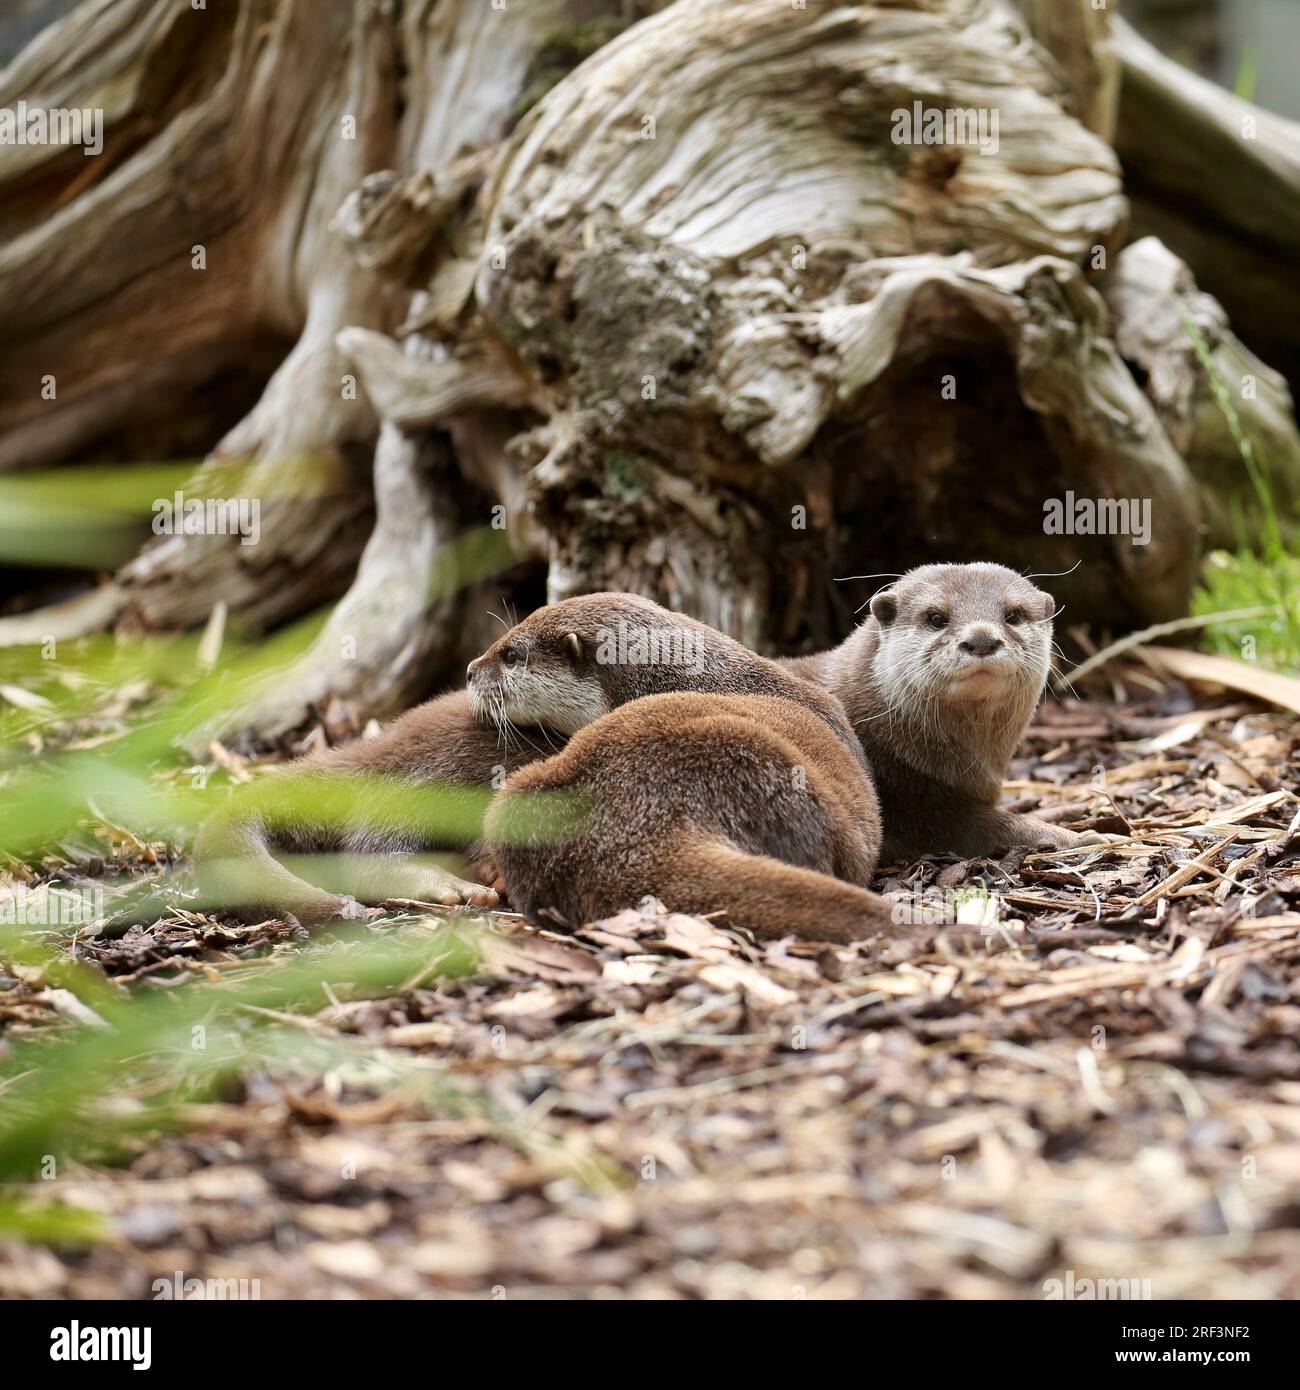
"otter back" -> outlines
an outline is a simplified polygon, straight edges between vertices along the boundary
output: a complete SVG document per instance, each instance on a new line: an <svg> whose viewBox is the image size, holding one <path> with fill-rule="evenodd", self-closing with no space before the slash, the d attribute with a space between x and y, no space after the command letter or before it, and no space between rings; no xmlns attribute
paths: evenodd
<svg viewBox="0 0 1300 1390"><path fill-rule="evenodd" d="M607 915L655 896L675 910L700 914L724 911L728 921L766 937L794 932L811 938L849 941L890 924L890 904L865 889L875 863L879 826L874 789L861 762L819 715L800 703L779 697L666 694L635 699L578 732L560 754L513 774L486 817L486 836L515 906L527 913L557 912L570 925ZM547 811L562 796L563 812Z"/></svg>

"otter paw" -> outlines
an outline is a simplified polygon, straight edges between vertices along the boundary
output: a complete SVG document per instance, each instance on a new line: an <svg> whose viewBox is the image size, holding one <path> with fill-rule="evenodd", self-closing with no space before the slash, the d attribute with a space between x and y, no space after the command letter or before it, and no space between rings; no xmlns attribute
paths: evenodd
<svg viewBox="0 0 1300 1390"><path fill-rule="evenodd" d="M483 907L495 906L499 897L492 887L462 879L446 871L431 869L422 873L412 896L420 900L448 906L469 905Z"/></svg>
<svg viewBox="0 0 1300 1390"><path fill-rule="evenodd" d="M1039 823L1030 829L1021 842L1031 850L1041 852L1056 849L1062 849L1091 844L1100 844L1111 838L1101 835L1096 832L1078 832L1062 827L1046 823Z"/></svg>
<svg viewBox="0 0 1300 1390"><path fill-rule="evenodd" d="M282 913L289 925L310 929L341 921L363 921L380 914L380 909L367 907L350 896L326 896L320 899L298 904L294 914Z"/></svg>
<svg viewBox="0 0 1300 1390"><path fill-rule="evenodd" d="M382 909L375 907L368 907L352 898L342 898L334 914L336 920L349 921L363 921L382 915Z"/></svg>
<svg viewBox="0 0 1300 1390"><path fill-rule="evenodd" d="M1073 845L1099 845L1124 843L1128 837L1097 831L1084 831L1082 832L1068 832L1072 838L1065 843Z"/></svg>
<svg viewBox="0 0 1300 1390"><path fill-rule="evenodd" d="M485 859L478 865L478 876L482 883L488 886L502 899L508 896L505 881L495 860Z"/></svg>

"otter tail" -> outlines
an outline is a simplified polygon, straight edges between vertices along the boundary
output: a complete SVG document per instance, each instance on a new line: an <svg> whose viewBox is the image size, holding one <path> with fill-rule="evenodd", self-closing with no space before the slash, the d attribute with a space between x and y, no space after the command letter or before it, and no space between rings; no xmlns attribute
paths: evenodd
<svg viewBox="0 0 1300 1390"><path fill-rule="evenodd" d="M724 911L727 923L748 929L760 938L777 938L791 934L807 939L846 943L883 931L888 932L911 920L910 914L879 895L813 870L795 866L767 856L747 853L716 837L680 836L664 860L666 871L661 895L670 908L700 916Z"/></svg>

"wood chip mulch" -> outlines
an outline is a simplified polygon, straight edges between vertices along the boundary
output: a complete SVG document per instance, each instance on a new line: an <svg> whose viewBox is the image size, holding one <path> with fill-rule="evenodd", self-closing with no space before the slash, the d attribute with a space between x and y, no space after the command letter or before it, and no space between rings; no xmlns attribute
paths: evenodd
<svg viewBox="0 0 1300 1390"><path fill-rule="evenodd" d="M159 1276L259 1280L260 1297L1044 1297L1052 1279L1142 1281L1152 1297L1300 1298L1300 737L1294 717L1250 703L1196 702L1176 685L1135 703L1053 702L1040 709L1007 788L1007 804L1123 838L1088 850L886 867L879 888L951 903L957 920L839 949L791 940L756 943L713 923L660 911L632 911L577 931L539 930L501 913L483 933L485 968L477 978L332 1005L298 1021L306 1032L458 1088L475 1103L442 1109L410 1085L374 1086L343 1066L292 1075L257 1071L235 1096L188 1107L183 1130L142 1150L122 1169L76 1169L41 1194L109 1214L115 1238L84 1252L0 1245L0 1296L146 1297ZM185 912L182 893L164 920L77 939L76 954L137 989L171 988L266 953L305 949L280 923L238 928ZM11 1036L77 1024L75 1002L22 968L0 978L0 1018Z"/></svg>

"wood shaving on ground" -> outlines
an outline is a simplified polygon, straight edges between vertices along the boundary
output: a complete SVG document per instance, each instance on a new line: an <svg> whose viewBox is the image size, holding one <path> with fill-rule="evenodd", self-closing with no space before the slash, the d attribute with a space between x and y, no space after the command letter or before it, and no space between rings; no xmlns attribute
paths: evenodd
<svg viewBox="0 0 1300 1390"><path fill-rule="evenodd" d="M715 922L637 910L567 933L495 915L479 976L452 984L423 978L391 997L336 1003L295 1021L311 1034L476 1090L491 1104L444 1114L414 1087L375 1087L348 1073L249 1075L239 1091L187 1107L184 1128L111 1167L82 1168L29 1198L82 1205L109 1218L113 1238L83 1251L0 1246L0 1296L145 1297L160 1276L259 1280L261 1297L375 1297L1042 1298L1050 1279L1142 1279L1154 1298L1297 1298L1300 1294L1300 745L1294 716L1258 705L1192 697L1177 684L1129 704L1073 701L1043 705L1014 766L1005 804L1119 838L1084 850L885 866L880 891L956 903L950 921L840 948L788 939L755 943ZM243 926L186 911L181 900L159 921L79 937L69 953L136 989L178 988L302 946L281 922ZM15 966L0 981L0 1017L11 1039L49 1028L95 1027L73 995ZM128 841L117 845L117 870L144 876L159 868Z"/></svg>

